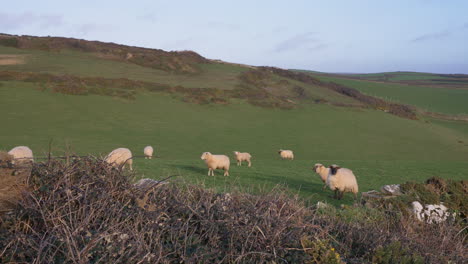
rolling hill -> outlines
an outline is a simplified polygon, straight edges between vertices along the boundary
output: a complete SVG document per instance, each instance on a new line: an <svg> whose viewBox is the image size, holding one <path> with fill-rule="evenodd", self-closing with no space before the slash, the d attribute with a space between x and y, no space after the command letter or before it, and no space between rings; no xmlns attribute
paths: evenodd
<svg viewBox="0 0 468 264"><path fill-rule="evenodd" d="M460 88L427 87L423 84L415 83L410 85L399 83L431 80L433 75L412 76L410 80L402 77L394 77L383 80L368 76L331 75L314 72L292 71L269 67L255 67L206 59L191 51L171 52L83 40L47 37L17 36L2 34L0 38L0 110L2 114L0 141L0 149L8 149L18 145L29 145L38 157L45 156L51 142L53 155L62 155L66 152L101 156L118 147L128 147L137 155L141 155L145 145L152 145L160 158L151 160L136 159L134 163L138 177L163 178L170 175L177 175L171 180L193 182L223 190L238 188L256 192L270 189L277 184L286 184L290 191L310 200L329 200L330 191L323 191L319 177L311 171L316 162L327 164L335 163L354 169L362 191L378 188L383 184L399 183L411 180L420 181L433 176L466 180L468 172L468 123L437 118L425 112L440 112L444 117L467 112L468 106L461 104L467 90ZM218 171L215 177L206 176L207 170L199 157L203 151L232 155L234 150L250 152L254 156L252 168L231 166L231 177L222 177ZM277 152L279 148L295 150L295 161L280 161ZM352 197L347 197L344 202L350 202Z"/></svg>

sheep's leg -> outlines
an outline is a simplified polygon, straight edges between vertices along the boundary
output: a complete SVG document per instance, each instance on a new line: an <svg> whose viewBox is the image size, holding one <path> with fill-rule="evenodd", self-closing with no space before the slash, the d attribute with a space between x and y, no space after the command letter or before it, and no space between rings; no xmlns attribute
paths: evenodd
<svg viewBox="0 0 468 264"><path fill-rule="evenodd" d="M336 188L334 191L334 196L333 197L334 199L338 199L338 194L337 196L338 191Z"/></svg>
<svg viewBox="0 0 468 264"><path fill-rule="evenodd" d="M251 167L251 162L249 158L248 163L248 167Z"/></svg>
<svg viewBox="0 0 468 264"><path fill-rule="evenodd" d="M325 190L327 186L328 185L324 184L322 189Z"/></svg>
<svg viewBox="0 0 468 264"><path fill-rule="evenodd" d="M147 159L152 159L152 156L151 156Z"/></svg>
<svg viewBox="0 0 468 264"><path fill-rule="evenodd" d="M340 201L343 197L344 193L344 191L339 191L339 199Z"/></svg>
<svg viewBox="0 0 468 264"><path fill-rule="evenodd" d="M208 176L211 176L211 168L209 168L208 172Z"/></svg>
<svg viewBox="0 0 468 264"><path fill-rule="evenodd" d="M130 171L134 170L132 168L132 164L129 164Z"/></svg>
<svg viewBox="0 0 468 264"><path fill-rule="evenodd" d="M229 176L229 174L228 170L225 170L224 175L225 176Z"/></svg>

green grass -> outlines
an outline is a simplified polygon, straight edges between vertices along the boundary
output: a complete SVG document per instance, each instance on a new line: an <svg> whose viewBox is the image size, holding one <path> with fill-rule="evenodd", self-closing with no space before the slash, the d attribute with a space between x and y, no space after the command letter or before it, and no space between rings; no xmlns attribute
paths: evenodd
<svg viewBox="0 0 468 264"><path fill-rule="evenodd" d="M233 89L238 83L237 75L241 72L249 70L249 68L228 64L221 64L217 63L200 65L203 71L201 74L178 74L166 72L161 70L144 67L135 64L100 58L96 54L65 50L58 52L51 52L36 50L26 50L0 46L0 54L11 54L26 55L26 63L15 65L0 65L0 71L6 70L39 72L57 74L67 74L88 77L121 78L174 85L180 85L189 88L208 88Z"/></svg>
<svg viewBox="0 0 468 264"><path fill-rule="evenodd" d="M360 80L353 80L334 76L314 75L316 77L324 81L328 81L337 83L354 88L366 94L382 98L386 100L406 104L413 105L427 111L448 114L468 114L468 89L459 89L439 88L423 86L409 85L390 83L375 82Z"/></svg>
<svg viewBox="0 0 468 264"><path fill-rule="evenodd" d="M327 105L306 105L294 110L283 110L254 107L242 101L233 101L228 105L200 105L184 103L167 94L153 93L139 94L133 102L110 97L96 96L75 96L38 91L34 84L19 82L3 82L0 88L0 110L2 114L0 141L0 149L8 149L18 145L29 145L37 156L43 156L47 150L49 142L53 140L53 155L61 155L69 144L73 152L80 154L104 155L118 147L128 147L137 155L142 155L143 146L152 145L160 158L151 160L136 159L134 164L137 175L159 179L171 175L179 175L171 180L178 182L200 183L226 191L236 188L253 192L270 189L277 184L286 184L291 192L312 200L330 200L330 190L323 191L319 177L310 170L314 163L337 164L353 169L358 178L361 192L378 188L384 184L400 183L410 180L422 181L432 176L465 180L468 176L468 147L460 142L468 142L468 131L466 123L428 122L407 120L378 111L335 107ZM231 177L223 177L218 170L215 177L208 177L204 163L200 159L201 152L208 151L217 154L225 153L231 156L234 150L250 152L254 156L252 168L236 167L232 158ZM277 152L279 148L295 150L296 161L279 160ZM343 203L351 203L351 196L347 195Z"/></svg>

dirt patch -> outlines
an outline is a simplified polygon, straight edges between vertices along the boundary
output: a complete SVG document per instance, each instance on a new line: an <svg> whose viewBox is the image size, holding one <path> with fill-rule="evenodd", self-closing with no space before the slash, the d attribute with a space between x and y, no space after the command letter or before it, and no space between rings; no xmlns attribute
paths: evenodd
<svg viewBox="0 0 468 264"><path fill-rule="evenodd" d="M13 209L16 205L21 197L23 191L25 191L27 187L27 181L30 175L31 171L31 162L18 162L12 165L12 156L5 152L0 152L0 216L4 213L9 211Z"/></svg>
<svg viewBox="0 0 468 264"><path fill-rule="evenodd" d="M25 64L26 62L26 55L8 55L0 54L0 65L12 65Z"/></svg>

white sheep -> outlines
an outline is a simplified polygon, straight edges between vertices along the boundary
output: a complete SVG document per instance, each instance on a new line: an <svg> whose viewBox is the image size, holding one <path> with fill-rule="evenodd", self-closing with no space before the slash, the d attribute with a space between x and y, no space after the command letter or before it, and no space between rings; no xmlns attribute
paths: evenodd
<svg viewBox="0 0 468 264"><path fill-rule="evenodd" d="M133 164L132 156L132 152L127 148L117 148L111 152L105 157L105 161L113 166L119 167L122 166L122 170L126 165L129 165L130 170L132 170L132 162Z"/></svg>
<svg viewBox="0 0 468 264"><path fill-rule="evenodd" d="M328 167L330 170L327 179L327 184L332 191L335 191L334 197L338 199L342 199L344 192L350 192L354 193L355 199L357 199L358 187L357 181L355 176L352 171L346 168L342 168L337 165L332 165Z"/></svg>
<svg viewBox="0 0 468 264"><path fill-rule="evenodd" d="M284 159L288 159L293 160L294 158L294 156L293 151L289 150L283 150L281 149L277 152L279 153L281 158Z"/></svg>
<svg viewBox="0 0 468 264"><path fill-rule="evenodd" d="M229 172L230 162L229 157L225 155L214 155L209 152L204 152L201 157L202 160L204 160L208 167L208 176L214 176L214 170L217 169L223 169L224 171L224 176L229 176Z"/></svg>
<svg viewBox="0 0 468 264"><path fill-rule="evenodd" d="M13 156L13 159L16 159L22 161L27 161L34 162L32 150L29 147L25 146L16 146L7 153ZM11 162L14 164L14 161Z"/></svg>
<svg viewBox="0 0 468 264"><path fill-rule="evenodd" d="M146 146L144 149L145 160L146 159L151 159L153 155L153 147L151 146Z"/></svg>
<svg viewBox="0 0 468 264"><path fill-rule="evenodd" d="M235 156L237 161L237 165L240 166L241 166L243 161L247 161L248 163L248 167L251 167L251 157L252 157L249 153L245 152L242 152L234 151Z"/></svg>
<svg viewBox="0 0 468 264"><path fill-rule="evenodd" d="M316 164L315 164L313 168L314 172L318 174L319 175L321 179L324 184L323 188L321 189L325 189L327 185L327 181L328 175L330 171L330 168L325 167L323 164L318 163Z"/></svg>

